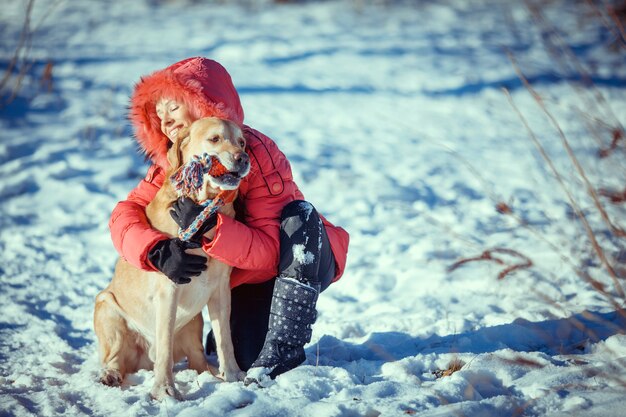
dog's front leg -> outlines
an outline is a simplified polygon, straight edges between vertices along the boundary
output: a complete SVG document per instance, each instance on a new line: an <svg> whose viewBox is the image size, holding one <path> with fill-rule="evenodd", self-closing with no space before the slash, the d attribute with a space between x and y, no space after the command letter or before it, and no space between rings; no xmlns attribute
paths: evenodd
<svg viewBox="0 0 626 417"><path fill-rule="evenodd" d="M208 307L212 330L213 330L216 342L216 348L219 364L220 377L227 382L234 382L244 380L245 374L239 367L235 359L230 326L231 301L230 284L230 268L226 265L212 262L213 270L209 272L217 281L217 287L211 296L208 303ZM216 275L212 275L216 270L220 271Z"/></svg>
<svg viewBox="0 0 626 417"><path fill-rule="evenodd" d="M167 281L159 289L155 298L156 322L155 346L156 350L154 370L155 381L150 395L155 399L160 401L167 397L172 397L179 400L183 399L174 386L173 367L173 343L177 304L178 291L176 285Z"/></svg>

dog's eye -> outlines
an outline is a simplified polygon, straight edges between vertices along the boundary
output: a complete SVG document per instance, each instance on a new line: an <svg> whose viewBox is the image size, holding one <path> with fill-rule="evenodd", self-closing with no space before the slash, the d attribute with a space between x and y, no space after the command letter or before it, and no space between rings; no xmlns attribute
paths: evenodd
<svg viewBox="0 0 626 417"><path fill-rule="evenodd" d="M213 137L208 139L209 141L213 143L217 143L220 139L217 135Z"/></svg>
<svg viewBox="0 0 626 417"><path fill-rule="evenodd" d="M239 145L243 148L245 148L245 144L246 144L244 140L243 139L239 139Z"/></svg>

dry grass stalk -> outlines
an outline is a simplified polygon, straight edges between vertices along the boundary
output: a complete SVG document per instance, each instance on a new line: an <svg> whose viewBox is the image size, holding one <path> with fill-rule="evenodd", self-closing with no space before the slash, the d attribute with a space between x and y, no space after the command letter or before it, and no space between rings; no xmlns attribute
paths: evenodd
<svg viewBox="0 0 626 417"><path fill-rule="evenodd" d="M478 178L483 185L485 191L494 203L495 209L498 213L512 217L516 220L518 224L526 229L537 238L547 244L559 257L563 262L567 264L579 275L583 277L589 282L594 280L587 277L578 267L574 260L564 253L561 247L558 246L549 240L540 232L533 227L524 219L515 213L511 203L508 203L498 200L495 192L489 187L487 182L480 173L470 162L455 151L449 148L444 145L443 147L454 156L458 158L463 164L467 166L474 176ZM458 240L463 242L468 246L478 249L482 249L476 242L469 239L453 230L450 226L442 223L426 213L420 213L420 216L427 218L430 223L437 225Z"/></svg>
<svg viewBox="0 0 626 417"><path fill-rule="evenodd" d="M600 152L599 157L604 158L610 155L613 151L617 149L618 146L620 141L624 138L623 132L622 132L618 130L613 130L612 133L612 139L611 143L607 149L601 149Z"/></svg>
<svg viewBox="0 0 626 417"><path fill-rule="evenodd" d="M509 92L504 90L510 103L522 121L542 156L552 171L557 180L567 195L576 214L583 224L594 249L594 253L600 258L604 267L608 270L620 299L616 299L614 295L608 292L604 284L595 279L576 265L566 256L562 254L562 249L551 245L561 257L565 261L570 264L575 272L606 298L615 309L617 314L626 319L623 303L625 299L623 290L613 267L606 257L580 207L567 187L563 178L554 165L523 116L514 103ZM546 109L541 99L523 76L517 67L516 69L525 85L557 130L572 162L585 182L599 211L615 236L624 237L623 230L615 227L599 201L598 195L603 195L601 189L597 194L590 183L582 167L575 156L564 133L553 116ZM582 371L588 376L600 376L621 386L626 388L626 378L622 377L626 361L617 359L609 370L590 367ZM609 126L612 138L611 145L604 151L605 156L616 150L624 136L624 129L618 124L609 125L598 119L595 124ZM584 312L583 317L606 327L616 334L624 334L624 329L620 325L588 312ZM570 323L572 327L582 332L589 341L599 342L601 336L583 322L572 317ZM538 233L522 219L517 216L510 204L498 200L495 208L499 213L515 217L520 223L534 233ZM533 368L543 368L544 364L520 356L507 360L515 364ZM515 410L514 415L523 415L539 398L535 398L521 405ZM451 268L457 267L466 262L494 258L488 253L483 253L481 256L460 261ZM615 199L623 202L626 198L626 188L623 193L616 193L612 195ZM574 351L585 343L585 339L574 344L569 347ZM544 294L539 294L550 304L558 305L555 301ZM588 86L593 84L590 77L582 70L583 77L589 80ZM599 91L595 97L604 100ZM560 389L556 387L550 391Z"/></svg>
<svg viewBox="0 0 626 417"><path fill-rule="evenodd" d="M599 148L598 155L601 159L610 156L613 152L617 150L621 142L623 142L624 136L624 132L608 124L597 118L590 115L578 109L578 113L584 122L587 129L591 134L593 138L597 141ZM611 141L609 145L605 147L604 141L600 139L600 135L597 130L597 126L600 126L610 132Z"/></svg>
<svg viewBox="0 0 626 417"><path fill-rule="evenodd" d="M450 376L454 373L460 370L465 366L465 362L464 362L458 358L453 358L449 363L446 368L442 370L439 369L431 372L438 379L444 377Z"/></svg>
<svg viewBox="0 0 626 417"><path fill-rule="evenodd" d="M609 190L601 188L598 192L601 195L608 198L614 204L620 204L626 202L626 188L622 191L617 191Z"/></svg>
<svg viewBox="0 0 626 417"><path fill-rule="evenodd" d="M596 16L599 17L603 24L612 35L615 40L622 48L626 48L626 34L622 25L616 13L615 8L610 5L603 5L609 17L608 19L598 5L592 0L586 0L587 3Z"/></svg>
<svg viewBox="0 0 626 417"><path fill-rule="evenodd" d="M616 8L610 5L606 6L609 15L615 24L618 29L621 36L621 45L626 48L626 31L622 22L622 17L626 16L626 3L620 7Z"/></svg>
<svg viewBox="0 0 626 417"><path fill-rule="evenodd" d="M34 33L40 28L46 18L51 14L52 10L60 4L64 0L57 0L49 5L41 20L34 25L31 24L32 12L35 4L35 0L29 0L26 4L24 22L20 32L20 36L13 55L0 81L0 92L10 91L6 98L0 96L0 108L13 102L21 89L25 78L35 64L34 60L29 58ZM49 92L52 88L52 61L49 61L45 68L42 76L40 80L40 86L47 85ZM13 74L17 69L17 74Z"/></svg>
<svg viewBox="0 0 626 417"><path fill-rule="evenodd" d="M533 262L529 258L514 250L503 248L495 248L484 251L481 255L476 257L464 258L456 262L449 267L448 268L448 273L467 263L477 261L491 261L501 265L509 265L497 275L499 280L504 279L507 275L517 270L529 268L533 266ZM500 259L493 256L494 253L506 254L521 259L521 262L513 265L507 264Z"/></svg>
<svg viewBox="0 0 626 417"><path fill-rule="evenodd" d="M595 103L604 107L605 118L611 119L611 125L623 132L624 128L615 114L612 108L595 84L590 74L585 68L567 43L561 37L558 30L546 19L541 11L542 2L534 4L529 0L523 0L526 6L534 20L535 24L541 29L542 33L550 35L542 37L544 46L549 55L553 58L552 62L559 66L561 71L565 74L569 72L567 66L563 63L567 61L573 68L575 73L580 76L586 88L591 91L596 103L590 102L586 100L580 87L575 82L573 85L574 89L585 103L583 108L590 109L596 108ZM552 39L558 41L553 44Z"/></svg>
<svg viewBox="0 0 626 417"><path fill-rule="evenodd" d="M602 288L606 296L609 296L600 283L592 278L586 273L580 270L574 260L564 253L561 247L558 246L549 240L540 232L527 223L527 221L516 214L513 209L511 203L506 203L502 201L491 188L487 181L476 167L469 161L456 151L444 144L431 140L435 144L443 148L450 154L457 159L470 170L473 176L479 180L483 186L484 191L494 203L496 211L502 214L513 217L518 223L529 231L536 237L546 243L560 258L563 262L567 264L582 278L589 283L595 288ZM443 223L427 213L420 212L419 215L428 219L430 223L435 224L459 241L479 250L482 247L474 241L453 230L451 226ZM532 137L534 134L519 111L513 104L509 95L509 100L526 126ZM549 158L537 140L536 145L539 145L540 151L544 159ZM602 121L593 119L598 124L610 129L610 126ZM405 205L397 205L398 208L406 209ZM583 116L587 118L592 116L583 112ZM556 170L549 159L548 163ZM560 178L557 171L557 179ZM504 90L507 95L508 91ZM616 306L618 304L611 303Z"/></svg>
<svg viewBox="0 0 626 417"><path fill-rule="evenodd" d="M621 237L626 237L626 231L619 227L614 225L606 212L599 199L597 193L588 178L583 168L578 159L575 155L564 133L556 119L548 110L542 99L523 74L514 57L509 53L508 55L517 74L540 108L548 118L558 133L564 147L571 161L583 182L602 218L614 234ZM604 257L604 253L598 253L601 259ZM593 232L591 232L590 238L595 239Z"/></svg>
<svg viewBox="0 0 626 417"><path fill-rule="evenodd" d="M555 177L566 194L571 206L580 220L592 245L602 264L606 269L614 283L615 289L618 295L622 300L626 299L626 295L615 270L608 260L603 250L599 244L593 231L586 217L566 185L563 178L554 165L551 159L547 154L518 108L516 107L508 90L503 89L507 98L525 126L534 144L535 144L543 158L549 166ZM600 203L597 195L591 186L585 174L584 176L588 189L593 190L592 194L595 203L605 221L614 233L617 229L613 225ZM517 66L513 57L509 55L520 77L542 109L546 109L542 101L536 92L530 85ZM551 114L547 113L554 124L558 124ZM595 280L590 280L595 287L600 283ZM571 149L568 144L566 148L571 152ZM559 126L559 132L565 137ZM619 236L626 236L623 232Z"/></svg>
<svg viewBox="0 0 626 417"><path fill-rule="evenodd" d="M503 89L507 99L527 130L529 135L547 164L550 168L561 187L566 194L578 218L582 220L583 224L587 224L586 230L589 232L590 228L580 208L569 190L565 184L564 180L554 165L551 159L547 154L531 128L525 118L515 104L508 90ZM626 312L620 301L616 300L614 296L608 292L603 284L592 277L586 272L575 266L572 267L576 274L589 284L607 300L616 310L621 316L626 318ZM621 289L621 285L617 280L617 276L613 275L614 283L618 285L617 290ZM595 236L591 231L591 237L592 241L596 241ZM573 263L569 262L567 257L561 257L573 266ZM625 296L621 295L620 298L623 302Z"/></svg>
<svg viewBox="0 0 626 417"><path fill-rule="evenodd" d="M45 88L49 94L53 89L53 70L54 64L50 59L44 69L44 71L40 80L40 88Z"/></svg>
<svg viewBox="0 0 626 417"><path fill-rule="evenodd" d="M438 144L464 164L481 183L485 191L494 203L496 211L501 214L513 217L519 224L530 232L537 238L546 243L559 257L562 261L570 266L575 272L593 285L598 287L598 283L583 273L572 259L563 252L562 248L558 246L549 240L540 232L533 227L524 219L515 213L511 203L507 203L499 200L496 194L490 187L487 181L481 174L479 170L473 166L471 162L454 150L444 145ZM425 213L420 213L420 216L427 218L430 223L437 225L453 237L469 246L480 250L482 246L453 230L450 226L440 222L435 218ZM403 205L398 207L405 208Z"/></svg>
<svg viewBox="0 0 626 417"><path fill-rule="evenodd" d="M508 364L512 365L516 365L520 366L533 368L538 369L544 368L545 365L535 360L531 359L527 357L522 357L521 355L517 355L512 358L498 358L502 361Z"/></svg>
<svg viewBox="0 0 626 417"><path fill-rule="evenodd" d="M495 207L497 212L501 214L513 214L513 210L509 204L502 202L498 202Z"/></svg>
<svg viewBox="0 0 626 417"><path fill-rule="evenodd" d="M565 184L564 180L545 151L545 150L528 124L528 123L513 101L508 90L504 89L503 90L511 105L528 131L529 135L537 147L540 153L552 171L555 177L566 194L578 218L583 220L586 224L586 219L571 193ZM620 302L608 292L603 284L592 277L586 272L575 266L573 268L577 275L587 282L597 291L624 317L626 317L626 312ZM622 288L619 282L615 282L619 285L618 288ZM592 232L593 241L595 241L595 237ZM617 281L617 276L613 279ZM619 297L623 300L623 296ZM589 228L585 230L590 230L590 226Z"/></svg>
<svg viewBox="0 0 626 417"><path fill-rule="evenodd" d="M0 91L4 90L7 86L15 69L21 61L22 64L15 82L11 89L11 93L4 103L0 103L1 104L8 104L12 102L16 96L21 86L22 81L26 73L31 68L26 63L28 51L30 48L32 39L31 22L32 11L34 4L34 0L29 0L26 6L25 17L21 32L14 54L5 72L3 77L0 81Z"/></svg>

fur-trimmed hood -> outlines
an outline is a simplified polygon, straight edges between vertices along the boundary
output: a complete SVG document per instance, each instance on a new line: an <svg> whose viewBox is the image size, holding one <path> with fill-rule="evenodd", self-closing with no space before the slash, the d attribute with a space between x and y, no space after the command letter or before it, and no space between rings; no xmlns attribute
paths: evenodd
<svg viewBox="0 0 626 417"><path fill-rule="evenodd" d="M163 96L185 103L188 107L191 115L196 118L213 116L229 120L243 126L244 115L239 96L226 69L215 61L201 57L193 57L176 63L162 70L157 71L146 77L142 77L135 87L131 100L129 116L134 128L137 142L146 155L156 164L164 168L169 166L166 155L170 141L161 131L160 126L160 120L156 113L155 105Z"/></svg>

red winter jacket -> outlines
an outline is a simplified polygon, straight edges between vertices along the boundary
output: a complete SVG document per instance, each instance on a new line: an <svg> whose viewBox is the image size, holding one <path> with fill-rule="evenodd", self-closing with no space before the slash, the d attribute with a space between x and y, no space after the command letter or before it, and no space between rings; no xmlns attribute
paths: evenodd
<svg viewBox="0 0 626 417"><path fill-rule="evenodd" d="M260 283L276 276L279 260L279 228L281 211L287 203L304 197L293 180L289 162L273 141L259 132L243 124L243 111L238 94L227 71L219 63L203 58L190 58L143 78L137 85L131 100L131 118L140 147L153 162L146 176L124 201L119 202L112 213L109 225L113 242L120 255L133 265L144 270L156 270L147 260L147 254L156 242L170 237L150 227L144 209L154 197L164 182L165 171L169 166L166 156L169 140L162 134L155 108L156 103L162 96L184 102L196 118L214 116L231 120L241 126L247 141L247 149L251 162L251 173L241 181L237 206L243 222L219 214L215 237L212 241L204 240L203 248L208 255L234 267L231 277L231 287L247 283ZM335 280L340 278L345 268L349 236L344 229L334 226L322 217L336 262Z"/></svg>

